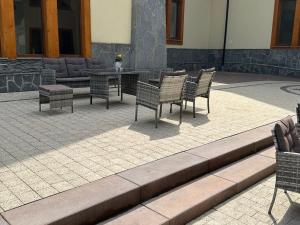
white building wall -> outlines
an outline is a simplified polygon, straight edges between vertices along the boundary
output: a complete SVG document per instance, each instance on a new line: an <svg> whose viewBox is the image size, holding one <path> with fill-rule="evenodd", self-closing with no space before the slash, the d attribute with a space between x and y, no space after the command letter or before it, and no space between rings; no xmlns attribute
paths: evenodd
<svg viewBox="0 0 300 225"><path fill-rule="evenodd" d="M228 37L227 41L229 49L269 49L271 44L272 29L274 8L275 0L230 0L230 8L228 32ZM219 3L220 7L226 4ZM225 1L223 0L214 0L217 1ZM225 6L224 9L225 12Z"/></svg>
<svg viewBox="0 0 300 225"><path fill-rule="evenodd" d="M183 45L168 45L167 48L178 48L199 49L207 49L209 45L210 31L210 22L211 18L210 14L211 4L211 0L185 0L185 9L184 30Z"/></svg>
<svg viewBox="0 0 300 225"><path fill-rule="evenodd" d="M210 12L211 20L210 33L209 44L208 48L211 49L221 49L223 48L224 36L225 27L226 9L226 0L211 0L211 5Z"/></svg>
<svg viewBox="0 0 300 225"><path fill-rule="evenodd" d="M230 0L230 5L227 48L232 49L266 49L270 48L273 18L274 6L275 0ZM184 36L183 45L168 45L167 48L207 49L221 49L223 44L225 20L226 0L185 0L185 7ZM92 41L98 43L108 43L131 44L131 30L132 0L91 0L92 32Z"/></svg>
<svg viewBox="0 0 300 225"><path fill-rule="evenodd" d="M131 20L132 0L91 0L91 14L92 38L92 42L97 43L108 43L127 44L131 44Z"/></svg>
<svg viewBox="0 0 300 225"><path fill-rule="evenodd" d="M228 31L227 48L232 49L266 49L270 48L271 40L273 17L274 7L275 0L230 0L230 8L228 26ZM226 0L186 0L185 3L184 41L182 46L168 46L168 48L179 48L202 49L221 49L223 46L224 31L225 23Z"/></svg>

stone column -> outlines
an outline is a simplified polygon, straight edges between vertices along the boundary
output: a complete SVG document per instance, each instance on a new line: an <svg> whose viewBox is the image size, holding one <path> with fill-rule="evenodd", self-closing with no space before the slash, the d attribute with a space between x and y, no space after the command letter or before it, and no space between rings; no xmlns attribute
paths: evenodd
<svg viewBox="0 0 300 225"><path fill-rule="evenodd" d="M166 34L166 5L165 0L132 0L132 35L131 46L132 50L131 59L131 64L132 68L137 69L147 68L156 69L167 68Z"/></svg>

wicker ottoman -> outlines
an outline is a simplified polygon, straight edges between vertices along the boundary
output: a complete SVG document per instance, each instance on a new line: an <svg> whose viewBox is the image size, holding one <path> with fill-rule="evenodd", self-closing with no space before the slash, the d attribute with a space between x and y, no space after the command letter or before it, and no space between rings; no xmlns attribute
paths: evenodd
<svg viewBox="0 0 300 225"><path fill-rule="evenodd" d="M71 107L72 114L73 112L73 89L69 87L62 85L41 85L43 86L39 86L39 111L41 111L41 105L44 104L50 104L50 110L54 108Z"/></svg>

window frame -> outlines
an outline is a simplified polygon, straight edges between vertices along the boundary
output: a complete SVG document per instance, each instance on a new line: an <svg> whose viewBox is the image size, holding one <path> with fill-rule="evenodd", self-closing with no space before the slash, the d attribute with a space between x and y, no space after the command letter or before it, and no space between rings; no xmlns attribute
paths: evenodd
<svg viewBox="0 0 300 225"><path fill-rule="evenodd" d="M16 30L14 16L14 0L0 0L0 43L1 51L0 57L6 57L10 59L15 59L18 57L44 57L53 58L60 57L59 52L58 27L57 1L49 0L41 0L42 16L43 46L43 54L33 54L19 55L17 54L16 37ZM81 44L80 48L81 50L80 57L92 57L91 23L91 17L90 0L80 0L80 44ZM80 55L71 55L76 57Z"/></svg>
<svg viewBox="0 0 300 225"><path fill-rule="evenodd" d="M283 0L275 0L274 13L273 20L273 24L271 42L271 48L275 48L282 49L287 48L285 49L296 48L300 48L300 0L296 0L296 4L295 11L293 26L292 37L291 44L289 45L279 45L278 42L281 14L281 6L280 2Z"/></svg>
<svg viewBox="0 0 300 225"><path fill-rule="evenodd" d="M17 49L17 35L16 38L16 57L24 58L28 57L29 58L33 57L34 58L39 58L44 56L45 54L45 45L44 40L45 42L44 35L44 29L45 31L43 20L44 20L43 9L44 5L42 3L40 6L34 5L36 4L32 4L31 5L32 1L29 1L29 6L35 8L40 7L41 9L41 22L42 40L42 52L41 54L33 53L18 53ZM14 27L15 35L17 34L16 30L15 21L14 22ZM29 30L36 29L39 27L30 27ZM29 41L31 38L31 32L29 32ZM13 12L14 17L15 16L15 12ZM29 42L30 44L30 41Z"/></svg>
<svg viewBox="0 0 300 225"><path fill-rule="evenodd" d="M166 0L166 38L167 44L174 45L183 45L184 27L184 20L185 4L185 0L178 0L178 9L176 29L177 31L177 37L175 38L171 38L171 29L172 11L172 1L174 0Z"/></svg>

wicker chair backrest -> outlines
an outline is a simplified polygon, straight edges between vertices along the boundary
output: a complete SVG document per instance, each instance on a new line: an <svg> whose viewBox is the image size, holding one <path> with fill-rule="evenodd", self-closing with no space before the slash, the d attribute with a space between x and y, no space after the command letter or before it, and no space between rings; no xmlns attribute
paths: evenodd
<svg viewBox="0 0 300 225"><path fill-rule="evenodd" d="M168 102L172 101L181 100L183 91L187 76L187 74L182 74L184 75L176 75L178 76L170 75L172 76L168 75L164 76L161 84L160 91L160 102Z"/></svg>
<svg viewBox="0 0 300 225"><path fill-rule="evenodd" d="M160 76L160 81L159 85L160 84L159 86L160 88L165 76L174 76L187 75L186 70L181 70L179 71L171 71L173 72L169 71L161 71Z"/></svg>
<svg viewBox="0 0 300 225"><path fill-rule="evenodd" d="M203 71L200 79L198 83L197 93L195 94L200 95L208 94L210 90L215 73L213 70L213 72L209 72Z"/></svg>
<svg viewBox="0 0 300 225"><path fill-rule="evenodd" d="M42 69L41 72L41 81L42 85L55 85L56 83L56 72L55 70L47 69Z"/></svg>
<svg viewBox="0 0 300 225"><path fill-rule="evenodd" d="M299 152L300 148L300 142L296 132L296 128L294 123L292 117L289 116L285 118L276 123L274 129L273 133L274 143L277 150L283 152Z"/></svg>

